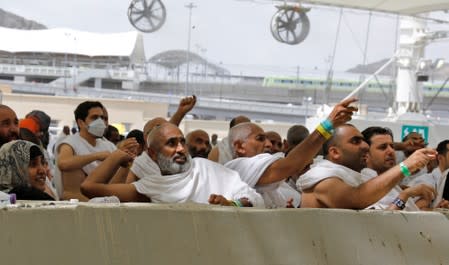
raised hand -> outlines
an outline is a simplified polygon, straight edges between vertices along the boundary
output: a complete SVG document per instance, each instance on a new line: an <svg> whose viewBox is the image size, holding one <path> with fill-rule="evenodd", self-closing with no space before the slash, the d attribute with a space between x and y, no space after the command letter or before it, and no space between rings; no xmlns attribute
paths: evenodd
<svg viewBox="0 0 449 265"><path fill-rule="evenodd" d="M120 143L118 149L119 149L125 152L134 157L137 155L139 144L135 138L133 137L132 137L124 140Z"/></svg>
<svg viewBox="0 0 449 265"><path fill-rule="evenodd" d="M335 128L351 120L354 112L358 111L357 107L350 105L353 103L357 101L357 99L355 98L350 98L345 100L344 100L339 103L335 105L331 113L329 114L328 119L332 124L334 128Z"/></svg>
<svg viewBox="0 0 449 265"><path fill-rule="evenodd" d="M437 155L437 153L434 149L428 148L423 148L416 151L406 159L403 163L408 167L409 171L413 174L420 170L421 168L425 167L430 160L436 159Z"/></svg>
<svg viewBox="0 0 449 265"><path fill-rule="evenodd" d="M135 155L128 153L128 152L118 149L112 153L112 156L117 160L121 167L125 167L126 168L130 166L135 157Z"/></svg>
<svg viewBox="0 0 449 265"><path fill-rule="evenodd" d="M181 99L181 100L178 107L178 111L179 111L185 114L192 110L196 103L196 97L197 96L193 95Z"/></svg>

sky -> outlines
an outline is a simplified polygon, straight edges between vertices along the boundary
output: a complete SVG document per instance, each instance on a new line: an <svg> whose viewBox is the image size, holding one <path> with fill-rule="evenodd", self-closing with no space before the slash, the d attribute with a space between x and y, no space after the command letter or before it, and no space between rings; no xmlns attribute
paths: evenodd
<svg viewBox="0 0 449 265"><path fill-rule="evenodd" d="M155 33L143 33L145 44L146 57L150 57L162 51L173 49L187 49L189 10L184 6L192 1L197 7L192 10L191 51L195 52L215 63L220 64L238 74L251 74L257 72L270 72L282 75L295 75L299 66L300 72L311 72L315 70L327 71L335 42L340 9L329 7L313 7L308 14L311 24L310 34L304 42L292 46L277 42L272 36L270 30L270 21L276 10L275 5L281 2L265 0L162 0L167 10L167 19L162 28ZM43 24L50 28L61 27L93 32L120 32L134 30L127 17L127 10L131 1L115 0L0 0L0 8ZM334 63L334 71L343 71L363 63L365 43L367 37L369 12L344 9ZM368 63L391 57L394 53L396 42L397 17L394 15L373 13L369 29L366 59ZM447 43L430 44L426 52L429 58L438 58L447 55ZM449 20L447 13L439 16ZM438 29L449 29L449 24Z"/></svg>

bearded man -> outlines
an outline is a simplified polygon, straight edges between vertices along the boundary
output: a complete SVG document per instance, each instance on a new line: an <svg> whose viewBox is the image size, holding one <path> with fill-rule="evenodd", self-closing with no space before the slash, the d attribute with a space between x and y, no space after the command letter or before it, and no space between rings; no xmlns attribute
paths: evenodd
<svg viewBox="0 0 449 265"><path fill-rule="evenodd" d="M86 179L81 186L83 194L88 197L116 195L121 201L147 201L173 203L191 202L217 204L227 206L249 206L264 207L263 200L259 194L240 179L238 173L206 159L200 158L191 158L187 151L185 139L179 128L172 124L166 123L153 129L148 137L147 143L148 147L147 154L158 166L160 174L151 172L133 183L119 184L107 184L115 173L121 167L125 167L134 159L130 155L119 150L114 152L96 169Z"/></svg>

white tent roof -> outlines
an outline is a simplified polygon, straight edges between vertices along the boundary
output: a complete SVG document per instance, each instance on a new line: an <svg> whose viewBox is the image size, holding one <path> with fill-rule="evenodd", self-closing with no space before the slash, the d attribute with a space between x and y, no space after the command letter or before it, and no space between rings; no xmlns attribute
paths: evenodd
<svg viewBox="0 0 449 265"><path fill-rule="evenodd" d="M86 32L60 28L43 30L22 30L0 27L0 35L2 40L0 42L0 51L4 51L12 53L25 53L29 52L44 53L77 54L91 57L100 56L116 56L144 58L143 37L137 32L111 33L107 34Z"/></svg>
<svg viewBox="0 0 449 265"><path fill-rule="evenodd" d="M449 0L303 0L305 1L294 0L294 2L308 3L320 5L326 5L360 9L376 11L383 12L395 13L405 15L416 15L422 13L430 12L440 10L449 10Z"/></svg>

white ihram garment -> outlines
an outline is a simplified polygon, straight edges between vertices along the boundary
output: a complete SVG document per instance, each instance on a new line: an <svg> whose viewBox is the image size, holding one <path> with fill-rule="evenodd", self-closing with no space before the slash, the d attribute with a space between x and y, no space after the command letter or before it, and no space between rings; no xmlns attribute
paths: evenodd
<svg viewBox="0 0 449 265"><path fill-rule="evenodd" d="M221 195L230 200L236 200L242 198L248 198L254 207L264 207L263 200L257 192L241 180L237 172L228 169L221 165L203 158L192 158L190 168L185 172L173 175L159 175L157 174L146 176L133 184L138 192L147 196L154 202L177 203L190 202L203 203L208 204L208 199L211 194L216 194Z"/></svg>
<svg viewBox="0 0 449 265"><path fill-rule="evenodd" d="M161 172L159 167L149 156L147 152L142 152L142 154L140 155L134 160L132 165L130 169L139 179L144 177L146 176L157 175L161 175Z"/></svg>
<svg viewBox="0 0 449 265"><path fill-rule="evenodd" d="M257 192L261 194L267 208L271 208L286 207L288 199L279 189L280 185L285 182L282 180L275 183L263 185L256 185L259 179L270 165L276 161L284 157L282 153L278 153L273 155L269 154L260 154L253 157L242 157L232 160L225 164L226 167L236 171L240 174L241 179L251 187L255 188Z"/></svg>

